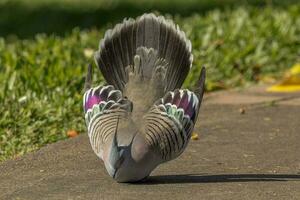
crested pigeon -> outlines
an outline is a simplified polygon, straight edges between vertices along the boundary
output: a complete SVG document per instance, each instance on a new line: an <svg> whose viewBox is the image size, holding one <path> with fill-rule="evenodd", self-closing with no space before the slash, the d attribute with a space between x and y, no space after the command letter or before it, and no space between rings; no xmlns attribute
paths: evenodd
<svg viewBox="0 0 300 200"><path fill-rule="evenodd" d="M145 14L135 19L127 19L106 32L104 37L100 42L99 49L94 56L96 64L102 73L107 85L91 87L92 70L90 64L86 78L86 91L83 98L83 104L88 134L93 151L102 160L109 175L118 182L133 182L145 179L158 165L176 158L184 151L190 139L198 114L204 91L205 75L205 67L201 69L200 76L194 91L186 89L180 89L192 65L193 56L191 52L191 42L186 37L184 32L170 20L166 20L164 17L151 14Z"/></svg>

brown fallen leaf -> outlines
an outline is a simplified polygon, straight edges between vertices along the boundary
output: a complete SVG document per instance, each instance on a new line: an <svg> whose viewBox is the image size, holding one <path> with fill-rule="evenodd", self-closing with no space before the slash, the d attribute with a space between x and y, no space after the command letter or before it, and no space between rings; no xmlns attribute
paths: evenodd
<svg viewBox="0 0 300 200"><path fill-rule="evenodd" d="M245 114L246 110L244 108L240 108L239 111L240 114Z"/></svg>
<svg viewBox="0 0 300 200"><path fill-rule="evenodd" d="M67 132L67 136L70 137L76 137L78 134L78 132L74 130L68 130Z"/></svg>

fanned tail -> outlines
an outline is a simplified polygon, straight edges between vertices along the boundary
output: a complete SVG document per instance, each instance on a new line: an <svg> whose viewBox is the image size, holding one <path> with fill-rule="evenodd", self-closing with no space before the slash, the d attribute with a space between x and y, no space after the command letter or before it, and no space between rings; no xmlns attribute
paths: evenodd
<svg viewBox="0 0 300 200"><path fill-rule="evenodd" d="M106 31L104 39L100 40L99 50L96 52L95 57L96 62L108 84L114 85L115 88L122 91L129 80L126 70L127 66L134 66L134 57L144 52L137 52L142 46L146 52L153 48L156 56L151 57L147 65L144 66L141 62L144 77L152 77L152 73L157 65L154 64L158 62L157 60L163 60L167 65L167 70L165 73L164 88L164 92L180 88L188 73L192 63L193 57L191 53L191 43L186 37L184 32L179 29L172 21L168 20L161 16L158 17L153 14L145 14L135 19L125 19L123 23L117 24L113 29ZM152 61L151 59L156 59Z"/></svg>

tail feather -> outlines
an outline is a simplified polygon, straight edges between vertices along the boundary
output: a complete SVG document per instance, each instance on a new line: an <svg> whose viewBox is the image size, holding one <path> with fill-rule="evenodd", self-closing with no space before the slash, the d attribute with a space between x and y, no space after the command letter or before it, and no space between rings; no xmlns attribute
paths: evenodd
<svg viewBox="0 0 300 200"><path fill-rule="evenodd" d="M202 101L205 88L206 71L206 68L204 67L202 67L199 78L195 86L194 92L197 96L199 100L199 108L200 106Z"/></svg>
<svg viewBox="0 0 300 200"><path fill-rule="evenodd" d="M92 86L92 66L90 63L88 66L88 69L85 79L84 91L85 91L89 90Z"/></svg>
<svg viewBox="0 0 300 200"><path fill-rule="evenodd" d="M191 44L182 31L171 21L166 19L162 16L158 17L152 14L145 14L135 20L133 19L125 19L122 24L117 24L113 29L106 32L104 39L100 41L99 50L96 52L95 57L96 62L107 82L119 90L123 91L125 85L128 81L128 76L126 73L126 66L134 66L134 56L140 53L136 51L141 47L144 47L148 49L153 48L157 53L157 57L152 59L164 59L168 66L166 74L165 91L168 91L180 88L190 69L193 57L191 53ZM145 72L145 77L151 77L152 70L148 68ZM154 69L155 65L152 66Z"/></svg>

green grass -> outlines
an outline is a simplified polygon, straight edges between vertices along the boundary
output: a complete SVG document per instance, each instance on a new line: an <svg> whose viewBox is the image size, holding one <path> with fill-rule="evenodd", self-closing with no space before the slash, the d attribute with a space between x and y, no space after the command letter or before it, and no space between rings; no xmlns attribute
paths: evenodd
<svg viewBox="0 0 300 200"><path fill-rule="evenodd" d="M92 58L85 57L84 51L91 48L96 51L99 41L103 36L105 29L113 25L106 23L98 27L78 25L80 28L65 30L53 35L51 30L45 34L34 34L34 30L39 32L39 28L31 28L27 36L21 39L11 36L11 32L3 33L4 37L0 38L0 161L17 156L39 148L44 145L58 140L65 139L67 130L73 129L82 134L86 131L82 111L82 92L87 64L93 62ZM188 87L193 85L199 73L200 67L204 65L208 68L207 79L207 91L248 85L257 83L265 76L272 76L277 77L281 72L300 60L300 5L294 4L283 8L278 6L268 7L239 6L234 8L211 9L204 13L196 11L187 16L175 15L173 18L187 34L193 43L194 66L184 85ZM97 71L94 75L94 85L104 83L101 75ZM16 28L16 33L21 34L21 30ZM118 15L114 20L120 19Z"/></svg>
<svg viewBox="0 0 300 200"><path fill-rule="evenodd" d="M204 14L215 9L223 10L229 8L233 9L239 6L252 6L259 7L270 6L282 8L290 5L299 4L299 0L137 0L51 0L0 0L0 35L5 36L15 35L21 38L33 38L35 34L41 32L49 34L54 33L63 36L67 33L70 33L74 27L79 27L82 29L98 27L97 28L105 26L108 23L114 23L119 21L126 17L130 16L135 17L145 12L154 11L158 11L161 13L167 13L173 15L179 15L183 17L189 16L193 13L199 13Z"/></svg>

